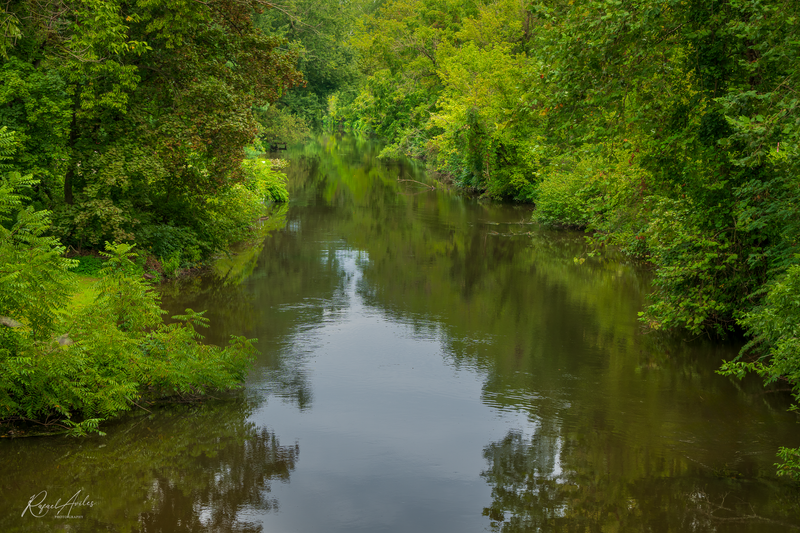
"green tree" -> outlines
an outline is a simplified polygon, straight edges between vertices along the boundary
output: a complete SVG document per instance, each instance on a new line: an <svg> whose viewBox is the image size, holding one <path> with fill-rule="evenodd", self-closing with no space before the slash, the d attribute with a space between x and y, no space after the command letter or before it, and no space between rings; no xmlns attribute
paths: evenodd
<svg viewBox="0 0 800 533"><path fill-rule="evenodd" d="M324 0L291 0L276 8L265 10L255 18L255 24L266 33L286 40L290 49L298 55L297 68L303 75L304 84L287 91L262 117L265 133L270 137L288 140L292 132L280 127L280 122L294 117L311 126L320 126L327 110L329 97L337 93L342 97L352 99L356 82L359 78L355 52L348 39L354 22L364 9L362 1L333 2Z"/></svg>
<svg viewBox="0 0 800 533"><path fill-rule="evenodd" d="M19 35L4 47L9 57L0 70L0 120L19 133L22 144L14 162L23 174L32 172L41 179L33 199L54 212L55 230L68 246L101 248L105 241L137 241L146 248L157 247L164 236L183 235L186 246L206 256L228 244L235 234L223 232L205 208L207 201L245 181L244 151L259 130L253 109L269 104L302 80L295 68L296 54L281 49L282 39L266 35L253 25L253 15L271 6L260 0L215 0L211 2L88 0L41 3L22 0L9 3L6 14L18 22Z"/></svg>

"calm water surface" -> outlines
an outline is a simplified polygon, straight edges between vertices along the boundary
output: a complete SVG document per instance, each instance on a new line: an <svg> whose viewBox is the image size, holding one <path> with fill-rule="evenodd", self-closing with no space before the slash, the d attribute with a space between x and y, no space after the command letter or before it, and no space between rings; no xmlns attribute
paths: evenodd
<svg viewBox="0 0 800 533"><path fill-rule="evenodd" d="M779 445L800 446L800 427L780 394L765 394L757 382L736 383L713 372L737 347L643 335L636 320L648 289L648 274L620 257L589 257L581 234L531 226L529 207L492 204L419 184L431 179L409 163L379 163L377 144L349 137L325 137L291 152L291 203L266 221L262 238L235 257L219 261L213 273L164 288L164 305L171 311L208 309L207 341L221 344L230 334L258 337L261 352L241 397L161 410L109 424L107 437L28 439L0 442L0 531L263 532L267 533L549 531L789 531L800 525L800 489L774 477L775 452ZM67 502L94 503L69 507L38 517L23 512L34 494L47 503Z"/></svg>

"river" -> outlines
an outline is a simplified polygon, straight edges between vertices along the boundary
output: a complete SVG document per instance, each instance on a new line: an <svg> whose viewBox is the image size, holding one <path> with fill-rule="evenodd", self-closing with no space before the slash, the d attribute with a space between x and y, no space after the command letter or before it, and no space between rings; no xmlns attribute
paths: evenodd
<svg viewBox="0 0 800 533"><path fill-rule="evenodd" d="M530 206L496 204L447 190L412 162L379 161L379 143L353 136L324 136L288 152L291 202L264 222L259 237L235 255L218 261L212 272L163 287L163 304L172 314L205 308L211 321L205 340L219 345L232 334L257 338L260 353L242 394L196 404L157 409L106 424L106 437L17 439L0 442L0 532L56 531L225 532L301 533L539 531L766 532L794 530L800 523L800 488L774 476L777 447L800 445L800 427L785 395L764 392L758 380L735 381L714 374L721 361L736 356L737 346L644 333L636 317L646 304L650 272L614 253L590 255L581 233L532 225Z"/></svg>

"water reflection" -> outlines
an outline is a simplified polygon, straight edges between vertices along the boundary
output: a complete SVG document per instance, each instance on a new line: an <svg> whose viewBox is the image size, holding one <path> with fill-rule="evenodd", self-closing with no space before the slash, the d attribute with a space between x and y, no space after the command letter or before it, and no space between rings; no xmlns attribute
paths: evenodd
<svg viewBox="0 0 800 533"><path fill-rule="evenodd" d="M378 145L365 139L331 136L295 149L289 174L293 203L272 213L261 238L234 257L221 259L212 273L163 288L164 303L174 315L188 308L207 309L212 325L205 340L220 345L232 334L258 338L261 355L249 377L245 398L196 407L179 407L116 423L105 438L0 441L0 531L418 531L444 532L499 531L777 531L800 523L800 490L773 476L777 445L800 445L800 433L784 396L763 393L758 381L732 382L713 374L721 359L731 357L736 347L641 334L636 317L648 288L648 274L617 256L587 257L583 235L532 226L528 207L491 204L413 182L430 179L412 164L377 161ZM98 503L80 520L19 517L29 497L44 489L57 498L68 498L80 489Z"/></svg>
<svg viewBox="0 0 800 533"><path fill-rule="evenodd" d="M199 531L258 532L264 530L259 521L247 518L278 510L278 500L271 495L273 482L287 483L299 457L299 444L283 445L274 433L247 420L257 403L240 399L208 405L157 410L150 416L119 422L109 428L107 436L77 440L64 438L22 439L0 443L4 460L0 463L0 510L0 531L133 531L169 533ZM57 510L22 514L32 496L47 490L46 504L64 503L80 490L80 501L88 497L94 506L63 509L61 513L81 518L57 518Z"/></svg>
<svg viewBox="0 0 800 533"><path fill-rule="evenodd" d="M711 479L702 468L688 464L668 464L663 461L627 462L632 471L620 476L613 463L614 448L604 441L608 435L598 435L593 443L583 439L564 439L543 427L528 439L520 431L511 431L501 440L490 444L483 451L489 466L481 475L492 485L492 503L483 512L491 521L491 529L502 533L541 531L628 531L632 532L651 531L675 532L692 531L784 531L800 529L796 522L798 498L796 493L772 494L768 486L748 487L746 482L721 475Z"/></svg>
<svg viewBox="0 0 800 533"><path fill-rule="evenodd" d="M265 520L279 530L318 531L480 531L489 526L504 531L771 531L799 521L799 491L773 476L777 445L797 445L800 433L784 396L764 394L757 380L735 383L713 374L722 359L735 355L736 347L641 334L636 318L648 289L648 273L612 254L588 258L583 235L531 226L528 207L489 204L439 188L429 191L412 182L429 179L412 165L377 161L378 146L364 139L330 136L295 150L290 175L293 202L285 214L285 228L267 236L258 252L241 261L246 276L214 275L173 290L167 302L173 311L207 308L214 327L208 338L217 343L231 334L258 337L262 355L248 384L252 391L284 401L271 403L251 416L256 422L275 424L283 435L303 439L305 463L289 490L279 489L284 511ZM321 511L319 520L301 513L309 505Z"/></svg>

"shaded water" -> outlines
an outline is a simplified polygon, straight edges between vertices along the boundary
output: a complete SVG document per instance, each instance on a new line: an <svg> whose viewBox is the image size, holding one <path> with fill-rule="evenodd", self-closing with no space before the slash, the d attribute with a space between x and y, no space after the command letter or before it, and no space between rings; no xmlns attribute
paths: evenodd
<svg viewBox="0 0 800 533"><path fill-rule="evenodd" d="M619 257L588 258L581 234L531 226L529 208L488 203L420 185L430 179L410 164L379 163L376 144L353 138L326 137L291 152L291 204L266 223L273 231L239 255L219 262L214 273L164 288L164 305L175 314L187 307L206 310L213 323L206 340L219 344L232 334L258 337L261 353L240 399L170 409L114 423L103 438L0 441L0 531L207 531L320 532L627 531L784 531L800 523L800 490L774 477L776 447L800 445L800 426L783 396L764 393L758 382L737 383L713 374L722 359L736 355L735 347L642 335L636 317L648 288L648 275ZM20 516L32 495L44 490L47 503L88 498L94 505L61 509L81 518Z"/></svg>

